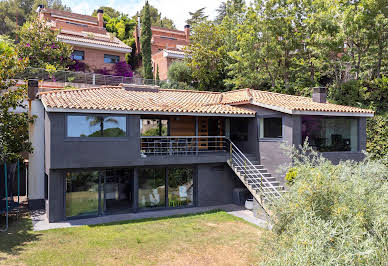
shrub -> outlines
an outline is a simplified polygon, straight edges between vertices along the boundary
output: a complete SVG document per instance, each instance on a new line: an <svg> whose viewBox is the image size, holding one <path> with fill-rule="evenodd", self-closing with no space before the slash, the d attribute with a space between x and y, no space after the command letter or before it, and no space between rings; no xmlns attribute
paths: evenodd
<svg viewBox="0 0 388 266"><path fill-rule="evenodd" d="M285 179L289 185L293 184L294 182L295 177L296 179L297 173L297 169L295 168L290 168L287 173L285 177Z"/></svg>
<svg viewBox="0 0 388 266"><path fill-rule="evenodd" d="M127 77L133 77L133 73L130 65L128 64L124 61L120 61L114 65L112 69L113 71L113 75Z"/></svg>
<svg viewBox="0 0 388 266"><path fill-rule="evenodd" d="M372 118L369 118L367 122L367 143L366 148L367 152L371 154L372 158L377 159L382 158L388 154L388 113L384 115L378 115Z"/></svg>
<svg viewBox="0 0 388 266"><path fill-rule="evenodd" d="M265 263L276 265L388 265L388 169L383 161L373 160L369 157L361 162L345 161L338 165L334 165L306 146L300 152L293 150L293 165L297 173L294 183L282 199L276 202L273 210L274 230L278 236L275 246L277 257Z"/></svg>
<svg viewBox="0 0 388 266"><path fill-rule="evenodd" d="M170 66L168 70L168 77L169 81L174 82L182 82L190 85L193 80L191 67L187 65L184 61L174 61Z"/></svg>

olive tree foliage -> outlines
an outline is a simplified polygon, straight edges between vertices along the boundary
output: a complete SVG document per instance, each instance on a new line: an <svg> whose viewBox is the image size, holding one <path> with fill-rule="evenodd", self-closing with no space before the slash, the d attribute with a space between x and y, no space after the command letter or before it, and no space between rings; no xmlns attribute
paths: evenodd
<svg viewBox="0 0 388 266"><path fill-rule="evenodd" d="M372 160L368 157L360 162L347 161L334 165L306 145L302 148L289 150L293 158L293 170L296 175L285 196L276 203L273 210L274 232L278 235L274 244L276 257L266 262L266 264L277 265L386 265L388 261L388 178L387 156L384 160Z"/></svg>
<svg viewBox="0 0 388 266"><path fill-rule="evenodd" d="M21 152L32 152L32 149L28 134L28 124L33 121L26 112L22 113L15 113L15 108L24 108L23 101L26 96L26 88L22 86L20 87L16 87L16 80L12 79L19 73L22 72L27 63L27 59L19 58L19 57L12 44L6 40L0 38L0 160L4 160L13 161L17 159L21 159Z"/></svg>

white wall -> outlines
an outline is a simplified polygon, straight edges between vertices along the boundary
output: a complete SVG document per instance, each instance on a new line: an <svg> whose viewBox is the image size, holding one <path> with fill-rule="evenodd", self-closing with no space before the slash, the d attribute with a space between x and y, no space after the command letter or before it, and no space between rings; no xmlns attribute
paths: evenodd
<svg viewBox="0 0 388 266"><path fill-rule="evenodd" d="M29 175L28 186L28 192L29 200L40 199L44 199L45 190L44 187L44 152L45 148L44 145L45 141L44 130L45 123L44 122L44 109L43 105L40 100L35 100L31 102L31 106L30 115L35 115L36 117L33 124L30 125L29 132L30 141L31 141L33 149L33 153L29 155L29 167L28 171Z"/></svg>

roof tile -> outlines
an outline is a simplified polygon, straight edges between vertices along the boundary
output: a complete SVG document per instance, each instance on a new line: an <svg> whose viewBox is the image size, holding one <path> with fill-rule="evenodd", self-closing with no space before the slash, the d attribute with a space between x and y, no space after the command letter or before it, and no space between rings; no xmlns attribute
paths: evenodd
<svg viewBox="0 0 388 266"><path fill-rule="evenodd" d="M52 108L96 110L113 110L130 111L153 112L172 112L216 114L254 115L255 111L238 105L245 104L255 104L267 106L267 108L282 109L289 111L337 112L373 114L374 112L370 110L347 106L338 105L329 103L319 103L313 102L311 98L306 97L289 95L257 90L245 89L222 93L205 91L176 90L166 89L158 89L146 87L136 87L136 89L127 89L125 84L121 86L110 86L94 88L42 92L40 95L42 101L46 107Z"/></svg>

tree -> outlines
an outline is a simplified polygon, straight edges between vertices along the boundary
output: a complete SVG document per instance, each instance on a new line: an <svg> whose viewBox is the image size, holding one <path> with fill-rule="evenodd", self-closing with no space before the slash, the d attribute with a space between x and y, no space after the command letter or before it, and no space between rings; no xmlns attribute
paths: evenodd
<svg viewBox="0 0 388 266"><path fill-rule="evenodd" d="M104 136L104 132L107 130L104 130L104 124L107 123L119 124L117 120L113 118L109 117L101 116L87 116L86 119L90 121L89 123L91 127L98 125L99 125L100 129L99 134L100 132L99 136ZM94 133L93 133L94 135L96 134Z"/></svg>
<svg viewBox="0 0 388 266"><path fill-rule="evenodd" d="M160 12L159 12L157 8L153 7L152 5L148 5L149 7L149 11L151 23L152 26L154 26L171 29L176 29L174 22L166 17L162 17ZM140 12L140 15L141 19L144 15L145 11L145 5ZM132 19L137 20L137 18L135 15Z"/></svg>
<svg viewBox="0 0 388 266"><path fill-rule="evenodd" d="M201 23L206 21L208 18L207 14L206 16L205 13L205 7L203 7L193 12L189 12L190 18L186 20L186 24L190 25L193 28L197 25Z"/></svg>
<svg viewBox="0 0 388 266"><path fill-rule="evenodd" d="M70 8L62 4L61 0L7 0L3 1L0 1L0 19L3 23L0 24L0 35L5 34L13 38L17 38L16 33L19 28L27 21L36 17L36 10L39 4L43 4L47 7L60 10L70 11Z"/></svg>
<svg viewBox="0 0 388 266"><path fill-rule="evenodd" d="M122 13L118 11L111 7L106 6L102 6L92 12L92 16L96 17L97 15L97 11L101 9L102 10L104 11L104 17L105 15L108 16L110 18L117 18L123 15L122 14Z"/></svg>
<svg viewBox="0 0 388 266"><path fill-rule="evenodd" d="M15 161L17 159L22 159L21 152L32 152L32 147L29 141L28 130L29 123L33 121L26 112L22 113L16 113L15 108L25 108L23 101L26 96L26 89L24 86L20 87L15 87L17 81L13 79L17 74L22 72L27 63L26 59L20 58L11 43L3 39L0 42L0 148L0 159L3 160Z"/></svg>
<svg viewBox="0 0 388 266"><path fill-rule="evenodd" d="M142 19L141 35L140 40L141 45L142 61L143 65L144 77L146 79L153 79L152 65L151 58L151 40L152 38L151 23L148 0L146 3L144 9L144 13Z"/></svg>
<svg viewBox="0 0 388 266"><path fill-rule="evenodd" d="M157 65L156 77L156 81L159 82L160 81L159 70L159 65Z"/></svg>
<svg viewBox="0 0 388 266"><path fill-rule="evenodd" d="M193 79L192 74L192 70L190 66L184 61L174 61L170 66L168 70L168 80L171 82L182 82L188 84L188 85L192 83Z"/></svg>
<svg viewBox="0 0 388 266"><path fill-rule="evenodd" d="M202 22L194 27L194 32L191 37L191 41L186 51L190 56L189 61L189 65L193 71L192 75L198 84L200 89L204 90L221 91L225 90L224 80L226 77L226 61L227 55L224 44L224 34L223 30L212 22Z"/></svg>
<svg viewBox="0 0 388 266"><path fill-rule="evenodd" d="M20 42L17 44L17 48L20 58L29 58L29 67L45 68L49 65L54 67L57 69L65 69L74 62L71 60L72 48L69 44L57 40L58 31L54 31L45 22L36 18L30 22L25 23L18 33Z"/></svg>

